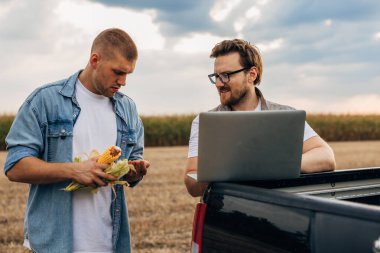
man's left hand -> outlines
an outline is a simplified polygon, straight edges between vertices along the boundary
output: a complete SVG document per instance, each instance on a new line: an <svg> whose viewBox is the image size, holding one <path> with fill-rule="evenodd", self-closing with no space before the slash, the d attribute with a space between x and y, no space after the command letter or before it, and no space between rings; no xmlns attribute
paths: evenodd
<svg viewBox="0 0 380 253"><path fill-rule="evenodd" d="M149 161L143 160L131 160L127 162L133 165L135 170L135 171L130 170L130 171L126 176L127 181L132 182L138 181L139 180L145 175L146 175L148 169L150 165Z"/></svg>

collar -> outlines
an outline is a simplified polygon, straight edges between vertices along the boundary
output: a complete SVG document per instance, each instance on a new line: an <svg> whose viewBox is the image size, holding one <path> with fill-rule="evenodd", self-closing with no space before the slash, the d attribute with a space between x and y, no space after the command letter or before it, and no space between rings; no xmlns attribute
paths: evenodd
<svg viewBox="0 0 380 253"><path fill-rule="evenodd" d="M72 98L74 96L75 90L75 85L79 75L80 74L82 70L80 70L78 71L67 79L63 85L62 89L59 91L63 96Z"/></svg>
<svg viewBox="0 0 380 253"><path fill-rule="evenodd" d="M261 110L268 110L268 107L265 99L261 91L256 87L255 86L255 91L256 95L260 98L261 102Z"/></svg>
<svg viewBox="0 0 380 253"><path fill-rule="evenodd" d="M79 70L67 79L63 85L62 89L60 90L60 94L64 95L62 96L73 98L75 95L75 86L78 78L80 74L83 70ZM119 92L117 92L114 96L110 98L114 104L117 101L121 100L123 96L123 94Z"/></svg>

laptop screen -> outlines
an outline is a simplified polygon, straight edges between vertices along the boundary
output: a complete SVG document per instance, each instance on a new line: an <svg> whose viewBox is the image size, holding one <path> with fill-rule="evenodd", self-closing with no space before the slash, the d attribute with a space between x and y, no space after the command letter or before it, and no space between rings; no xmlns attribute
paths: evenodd
<svg viewBox="0 0 380 253"><path fill-rule="evenodd" d="M223 112L209 112L201 113L199 117L198 174L197 175L198 181L208 182L217 181L237 181L294 178L300 176L300 171L302 152L305 118L305 111L297 110L290 111L245 111Z"/></svg>

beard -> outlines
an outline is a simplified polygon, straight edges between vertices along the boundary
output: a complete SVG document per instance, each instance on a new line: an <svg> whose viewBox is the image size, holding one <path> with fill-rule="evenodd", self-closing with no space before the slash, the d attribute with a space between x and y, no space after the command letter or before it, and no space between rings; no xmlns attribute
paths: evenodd
<svg viewBox="0 0 380 253"><path fill-rule="evenodd" d="M242 102L246 97L248 93L248 88L246 87L242 88L244 89L234 91L230 89L230 97L223 99L221 95L220 98L220 100L222 105L230 107L232 107Z"/></svg>
<svg viewBox="0 0 380 253"><path fill-rule="evenodd" d="M105 97L112 97L114 94L107 90L105 87L103 80L97 79L93 81L93 86L96 91L95 94L101 95Z"/></svg>

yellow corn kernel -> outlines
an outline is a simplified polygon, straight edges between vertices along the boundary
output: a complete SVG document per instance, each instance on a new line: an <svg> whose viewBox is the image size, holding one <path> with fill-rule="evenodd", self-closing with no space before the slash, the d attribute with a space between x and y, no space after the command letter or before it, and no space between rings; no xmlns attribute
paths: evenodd
<svg viewBox="0 0 380 253"><path fill-rule="evenodd" d="M100 156L97 161L99 163L106 164L110 164L120 157L121 153L121 149L118 147L114 145L108 147Z"/></svg>

